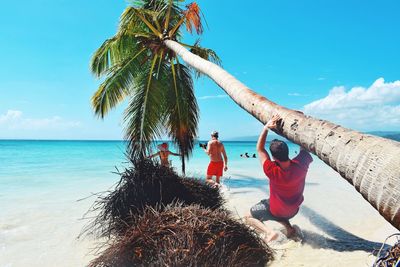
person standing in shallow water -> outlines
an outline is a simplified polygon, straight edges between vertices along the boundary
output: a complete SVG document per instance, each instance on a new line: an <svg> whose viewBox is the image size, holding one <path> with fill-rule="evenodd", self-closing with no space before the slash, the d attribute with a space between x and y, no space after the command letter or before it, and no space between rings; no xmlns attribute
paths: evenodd
<svg viewBox="0 0 400 267"><path fill-rule="evenodd" d="M166 167L170 167L169 155L180 156L180 154L169 151L168 146L168 144L164 142L156 147L160 150L158 152L154 154L149 156L149 158L154 158L152 157L159 156L160 158L160 162L162 166Z"/></svg>
<svg viewBox="0 0 400 267"><path fill-rule="evenodd" d="M305 180L309 165L313 161L311 155L301 147L300 152L296 157L290 160L288 156L289 152L287 144L284 142L276 139L271 141L270 148L273 162L265 148L265 143L269 129L277 129L277 125L281 118L275 114L267 123L264 127L261 133L256 146L261 165L265 174L270 179L270 198L262 200L250 209L250 215L246 216L246 222L257 230L266 234L265 241L269 242L277 238L278 234L262 222L264 221L273 220L278 222L284 226L286 230L286 235L288 238L295 237L296 233L296 229L291 224L289 220L297 214L300 206L303 201L303 193L305 185Z"/></svg>
<svg viewBox="0 0 400 267"><path fill-rule="evenodd" d="M211 139L208 143L206 148L203 147L203 150L208 154L210 158L210 162L207 169L206 181L212 184L216 183L217 187L220 183L220 178L223 174L223 171L228 171L228 166L227 164L228 160L224 146L218 139L219 135L217 131L213 131L211 134ZM215 182L211 179L214 175L216 178Z"/></svg>

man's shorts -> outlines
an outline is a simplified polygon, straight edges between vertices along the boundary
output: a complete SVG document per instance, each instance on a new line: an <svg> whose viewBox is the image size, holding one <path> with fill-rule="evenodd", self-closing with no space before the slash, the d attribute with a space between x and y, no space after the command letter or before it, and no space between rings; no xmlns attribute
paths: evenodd
<svg viewBox="0 0 400 267"><path fill-rule="evenodd" d="M223 171L224 163L223 161L215 162L211 161L208 166L207 171L207 175L209 176L213 176L213 175L217 176L221 176L223 175Z"/></svg>
<svg viewBox="0 0 400 267"><path fill-rule="evenodd" d="M289 217L278 217L274 215L270 212L270 206L269 199L263 199L258 203L251 207L250 212L252 217L257 219L260 221L264 221L271 220L285 222L289 221L289 219L293 218L297 213Z"/></svg>

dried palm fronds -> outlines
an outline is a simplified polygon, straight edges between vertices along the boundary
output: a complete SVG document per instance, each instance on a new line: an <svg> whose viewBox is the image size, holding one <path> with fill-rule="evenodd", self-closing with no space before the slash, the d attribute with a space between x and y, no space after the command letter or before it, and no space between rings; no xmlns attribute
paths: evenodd
<svg viewBox="0 0 400 267"><path fill-rule="evenodd" d="M233 218L229 212L220 209L214 210L201 208L199 205L183 206L179 204L169 206L161 210L150 208L146 208L141 216L136 218L133 224L124 234L113 239L110 246L96 259L89 264L90 267L106 267L145 266L263 266L274 257L271 250L250 228Z"/></svg>
<svg viewBox="0 0 400 267"><path fill-rule="evenodd" d="M180 201L183 205L198 204L204 207L212 209L221 208L225 202L217 189L210 186L203 181L190 178L179 177L174 171L169 168L163 167L148 160L143 160L138 162L134 162L132 168L125 169L121 174L121 180L113 190L107 192L99 197L95 202L88 214L96 214L95 218L84 228L83 234L93 234L98 237L110 237L113 235L122 235L132 224L132 218L142 214L145 206L156 207L160 210L167 205L176 201Z"/></svg>
<svg viewBox="0 0 400 267"><path fill-rule="evenodd" d="M373 266L374 267L399 267L400 265L400 243L399 236L400 238L400 233L395 233L386 238L386 239L378 253L377 258ZM384 249L384 246L389 238L393 237L395 236L398 238L396 243L391 247Z"/></svg>

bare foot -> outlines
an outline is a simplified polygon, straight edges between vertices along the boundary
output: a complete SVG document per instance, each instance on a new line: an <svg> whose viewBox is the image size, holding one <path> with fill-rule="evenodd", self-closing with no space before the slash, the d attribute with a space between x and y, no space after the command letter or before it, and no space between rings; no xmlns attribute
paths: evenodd
<svg viewBox="0 0 400 267"><path fill-rule="evenodd" d="M296 229L293 227L286 229L286 237L289 238L293 238L296 234Z"/></svg>
<svg viewBox="0 0 400 267"><path fill-rule="evenodd" d="M303 235L300 228L296 225L294 225L289 229L287 229L287 235L286 233L287 238L291 239L295 241L302 241L303 239Z"/></svg>
<svg viewBox="0 0 400 267"><path fill-rule="evenodd" d="M206 179L206 184L207 182L210 186L214 186L215 184L214 180L210 179Z"/></svg>

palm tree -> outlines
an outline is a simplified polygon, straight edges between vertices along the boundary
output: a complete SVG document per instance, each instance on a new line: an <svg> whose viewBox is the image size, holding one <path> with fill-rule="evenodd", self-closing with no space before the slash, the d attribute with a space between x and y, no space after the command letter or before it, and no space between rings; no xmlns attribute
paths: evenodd
<svg viewBox="0 0 400 267"><path fill-rule="evenodd" d="M400 228L400 143L386 139L357 132L326 121L308 116L300 112L282 107L255 93L216 64L207 60L213 53L204 54L209 50L196 50L196 44L192 47L179 43L179 29L185 23L190 31L192 26L201 34L200 12L198 6L193 3L185 10L179 10L179 0L140 1L141 5L128 7L124 14L128 12L133 14L129 19L135 24L141 25L142 32L132 36L133 42L138 42L147 36L152 35L152 42L163 48L164 53L180 56L183 61L192 68L210 77L241 107L261 122L266 123L273 114L277 113L283 118L278 133L291 141L304 147L316 155L345 178L388 221L399 230ZM158 11L152 7L148 8L147 2L156 3L163 7ZM124 27L128 32L130 27ZM191 48L190 52L185 48Z"/></svg>
<svg viewBox="0 0 400 267"><path fill-rule="evenodd" d="M105 79L93 96L92 103L96 115L102 118L113 108L129 97L130 99L124 115L125 127L125 138L129 141L128 150L132 158L141 158L148 154L151 142L167 133L177 145L182 158L182 170L185 171L185 158L189 157L194 145L197 132L198 120L199 115L197 102L193 90L193 83L190 69L179 61L177 55L166 47L162 40L165 35L164 29L170 29L169 34L173 34L175 41L180 39L180 26L184 23L191 32L193 26L199 34L202 30L199 11L195 3L189 6L184 10L174 3L155 0L153 1L136 1L142 8L128 7L122 14L118 31L115 36L105 41L92 57L90 66L94 75ZM212 50L201 48L198 41L193 46L185 45L195 53L208 60L219 63L219 59Z"/></svg>

